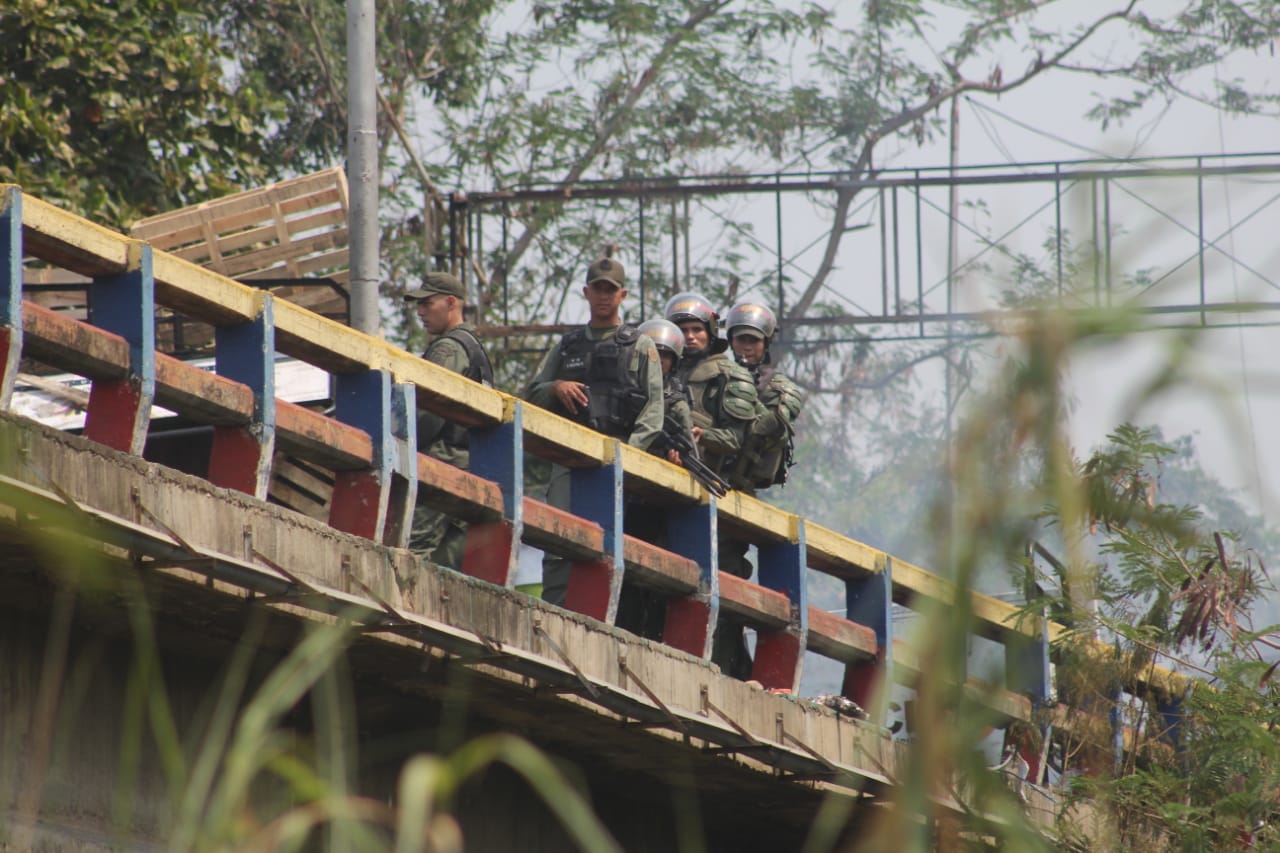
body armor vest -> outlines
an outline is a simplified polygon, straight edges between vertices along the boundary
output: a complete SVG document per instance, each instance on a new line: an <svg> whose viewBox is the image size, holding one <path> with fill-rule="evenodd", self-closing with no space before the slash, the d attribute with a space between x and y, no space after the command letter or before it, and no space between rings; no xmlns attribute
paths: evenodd
<svg viewBox="0 0 1280 853"><path fill-rule="evenodd" d="M428 348L427 353L439 341L450 338L461 346L466 354L468 363L461 375L489 387L493 386L493 373L491 364L485 351L474 334L468 330L456 325L435 339ZM448 446L461 449L469 448L469 434L467 428L452 422L447 422L440 434L440 438Z"/></svg>
<svg viewBox="0 0 1280 853"><path fill-rule="evenodd" d="M640 385L631 366L639 334L635 327L623 324L612 337L596 340L591 339L584 328L566 334L560 345L560 366L557 379L582 382L588 389L589 405L575 414L571 414L556 405L557 413L570 418L606 435L622 438L631 434L637 417L647 401L647 392Z"/></svg>

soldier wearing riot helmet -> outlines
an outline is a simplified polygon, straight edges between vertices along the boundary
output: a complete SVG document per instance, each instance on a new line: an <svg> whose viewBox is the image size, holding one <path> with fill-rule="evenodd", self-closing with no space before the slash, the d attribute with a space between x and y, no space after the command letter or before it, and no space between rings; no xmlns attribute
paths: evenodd
<svg viewBox="0 0 1280 853"><path fill-rule="evenodd" d="M762 414L754 381L745 368L725 355L729 343L717 335L719 318L707 299L698 294L682 293L672 298L666 306L665 317L680 327L685 339L685 352L678 369L689 390L699 448L707 464L721 474L731 470L756 418ZM727 675L742 679L750 677L752 664L744 639L742 626L722 614L715 630L712 659ZM751 576L753 567L746 557L746 545L721 531L718 537L719 569L743 578Z"/></svg>
<svg viewBox="0 0 1280 853"><path fill-rule="evenodd" d="M679 327L666 319L656 318L644 322L638 328L640 334L648 336L653 340L661 361L664 389L664 428L674 427L688 436L690 441L694 441L692 418L687 389L675 369L684 353L684 337ZM680 464L679 454L674 450L668 450L664 456L674 463Z"/></svg>
<svg viewBox="0 0 1280 853"><path fill-rule="evenodd" d="M626 295L624 267L614 258L599 258L589 267L583 292L591 313L587 324L566 334L546 355L524 394L528 401L586 425L640 449L647 449L663 428L662 380L657 349L651 339L621 321L621 304ZM543 563L544 599L559 606L564 604L571 572L568 560L548 554ZM570 506L569 469L554 465L546 499L555 507L566 509Z"/></svg>
<svg viewBox="0 0 1280 853"><path fill-rule="evenodd" d="M770 347L777 330L777 320L771 309L759 302L741 301L728 312L726 325L731 346L739 363L750 371L755 381L760 402L766 412L755 421L728 477L735 489L749 492L784 483L792 460L795 422L803 403L803 395L798 385L778 369L774 363Z"/></svg>
<svg viewBox="0 0 1280 853"><path fill-rule="evenodd" d="M674 370L684 352L684 338L679 328L665 319L656 318L643 322L637 329L640 334L653 340L662 366L664 419L663 434L651 447L651 452L675 464L683 464L680 453L667 438L673 433L681 436L686 447L694 448L691 414L687 391ZM630 577L624 577L615 625L652 640L661 640L665 619L665 598L631 582ZM624 515L626 534L664 548L667 543L667 521L664 509L640 498L628 497Z"/></svg>
<svg viewBox="0 0 1280 853"><path fill-rule="evenodd" d="M684 353L678 366L678 374L689 390L694 426L694 433L707 465L720 474L728 469L759 412L755 385L749 373L725 354L729 343L718 336L718 316L708 300L699 294L681 293L669 300L663 315L681 329L685 344Z"/></svg>

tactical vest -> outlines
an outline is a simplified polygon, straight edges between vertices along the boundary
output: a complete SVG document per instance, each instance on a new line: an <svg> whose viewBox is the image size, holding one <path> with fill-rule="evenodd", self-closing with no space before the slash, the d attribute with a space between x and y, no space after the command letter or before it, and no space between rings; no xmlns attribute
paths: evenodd
<svg viewBox="0 0 1280 853"><path fill-rule="evenodd" d="M450 339L461 345L467 357L468 364L460 375L489 387L493 386L493 373L491 364L485 351L473 333L459 326L455 326L433 340L424 355L424 359L440 340ZM447 445L455 448L464 449L469 447L469 434L467 428L451 421L446 423L439 437Z"/></svg>
<svg viewBox="0 0 1280 853"><path fill-rule="evenodd" d="M752 393L750 401L737 391L747 384L748 377L732 378L731 373L742 369L726 357L715 357L721 354L713 350L695 358L682 360L680 377L687 385L695 425L714 428L726 428L737 422L752 422L759 413ZM700 449L708 466L718 473L732 470L734 456L722 456L719 451L707 446Z"/></svg>
<svg viewBox="0 0 1280 853"><path fill-rule="evenodd" d="M747 437L737 458L729 478L734 487L741 490L765 489L771 486L785 484L789 469L794 463L794 430L790 421L783 419L777 411L784 406L783 392L772 384L778 370L769 364L762 364L752 369L756 382L759 398L767 413L756 421Z"/></svg>
<svg viewBox="0 0 1280 853"><path fill-rule="evenodd" d="M556 379L581 382L586 385L590 404L575 414L569 413L557 404L554 408L559 413L606 435L620 438L629 436L642 409L647 401L647 390L640 385L631 366L640 335L635 327L624 324L610 337L593 341L585 329L577 329L565 335L560 344L560 365Z"/></svg>

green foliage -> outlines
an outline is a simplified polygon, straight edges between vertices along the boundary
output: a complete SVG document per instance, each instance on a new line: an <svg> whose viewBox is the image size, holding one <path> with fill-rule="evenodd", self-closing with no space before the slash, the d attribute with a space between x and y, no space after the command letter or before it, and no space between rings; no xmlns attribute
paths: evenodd
<svg viewBox="0 0 1280 853"><path fill-rule="evenodd" d="M22 184L26 191L110 225L123 227L136 218L257 184L274 173L263 160L265 126L282 115L283 104L264 89L228 86L224 71L235 57L209 31L211 5L197 6L165 0L136 0L114 4L21 0L0 10L0 68L0 136L6 141L0 154L0 180Z"/></svg>

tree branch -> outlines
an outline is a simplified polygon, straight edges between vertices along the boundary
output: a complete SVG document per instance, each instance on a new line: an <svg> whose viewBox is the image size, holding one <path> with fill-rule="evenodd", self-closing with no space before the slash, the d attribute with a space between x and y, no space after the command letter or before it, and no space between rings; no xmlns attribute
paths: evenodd
<svg viewBox="0 0 1280 853"><path fill-rule="evenodd" d="M867 177L874 148L883 139L923 118L941 104L966 92L984 92L997 95L1019 88L1048 70L1056 67L1088 40L1103 26L1111 21L1127 19L1138 1L1130 0L1123 10L1111 12L1098 18L1076 38L1046 60L1038 60L1020 76L1006 82L997 74L983 81L964 79L955 65L947 65L954 81L952 85L935 91L917 105L900 111L866 133L861 151L849 174L854 181ZM837 190L834 221L819 267L800 298L787 313L790 319L805 317L834 267L837 254L845 232L845 222L851 204L861 187L851 186Z"/></svg>
<svg viewBox="0 0 1280 853"><path fill-rule="evenodd" d="M627 121L640 99L658 78L660 72L681 42L700 24L727 6L732 0L708 0L696 8L667 38L621 104L601 127L587 150L580 156L557 185L562 190L569 190L583 175ZM529 224L516 240L508 254L503 269L495 272L494 285L499 285L506 275L506 271L514 268L543 227Z"/></svg>

